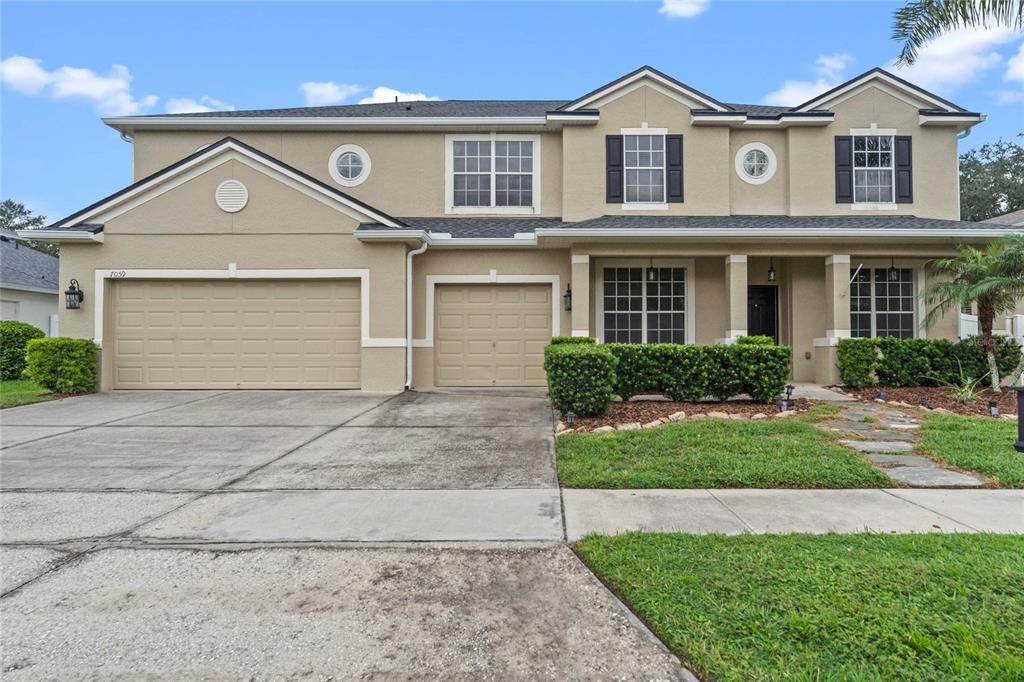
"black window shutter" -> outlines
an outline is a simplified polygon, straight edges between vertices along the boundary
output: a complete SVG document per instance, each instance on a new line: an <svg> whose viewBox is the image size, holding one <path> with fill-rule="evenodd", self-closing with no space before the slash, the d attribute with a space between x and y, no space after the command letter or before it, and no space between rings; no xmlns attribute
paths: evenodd
<svg viewBox="0 0 1024 682"><path fill-rule="evenodd" d="M912 136L895 136L895 203L913 203L912 155Z"/></svg>
<svg viewBox="0 0 1024 682"><path fill-rule="evenodd" d="M835 171L836 203L853 203L853 169L852 136L835 136Z"/></svg>
<svg viewBox="0 0 1024 682"><path fill-rule="evenodd" d="M623 135L607 135L606 140L606 203L624 203L624 170Z"/></svg>
<svg viewBox="0 0 1024 682"><path fill-rule="evenodd" d="M666 173L667 201L676 203L683 202L683 135L666 135Z"/></svg>

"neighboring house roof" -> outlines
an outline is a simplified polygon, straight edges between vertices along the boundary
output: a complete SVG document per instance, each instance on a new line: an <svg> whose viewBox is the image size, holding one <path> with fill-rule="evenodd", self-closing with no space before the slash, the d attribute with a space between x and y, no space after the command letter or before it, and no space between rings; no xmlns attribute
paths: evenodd
<svg viewBox="0 0 1024 682"><path fill-rule="evenodd" d="M1004 226L1024 226L1024 209L1012 212L985 220L980 222Z"/></svg>
<svg viewBox="0 0 1024 682"><path fill-rule="evenodd" d="M0 231L0 287L30 290L56 294L58 290L59 262L57 258L32 248L20 242L19 237L12 231L4 229Z"/></svg>

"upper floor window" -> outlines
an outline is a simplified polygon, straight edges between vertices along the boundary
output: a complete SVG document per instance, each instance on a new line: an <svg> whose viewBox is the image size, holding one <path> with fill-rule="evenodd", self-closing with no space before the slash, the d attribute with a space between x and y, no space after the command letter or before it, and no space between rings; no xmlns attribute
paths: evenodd
<svg viewBox="0 0 1024 682"><path fill-rule="evenodd" d="M768 182L775 174L777 167L777 161L773 150L766 144L759 142L753 142L742 145L735 156L735 171L741 179L749 184L758 185Z"/></svg>
<svg viewBox="0 0 1024 682"><path fill-rule="evenodd" d="M450 170L446 179L449 212L481 212L534 213L538 204L538 152L539 140L534 136L484 135L480 136L448 136L448 163Z"/></svg>
<svg viewBox="0 0 1024 682"><path fill-rule="evenodd" d="M854 203L894 203L894 168L893 135L854 135L853 141Z"/></svg>
<svg viewBox="0 0 1024 682"><path fill-rule="evenodd" d="M655 203L660 204L665 202L665 135L624 135L625 203Z"/></svg>
<svg viewBox="0 0 1024 682"><path fill-rule="evenodd" d="M329 157L328 168L329 174L338 184L350 187L360 185L369 175L371 168L370 158L365 149L358 145L346 144L335 149Z"/></svg>

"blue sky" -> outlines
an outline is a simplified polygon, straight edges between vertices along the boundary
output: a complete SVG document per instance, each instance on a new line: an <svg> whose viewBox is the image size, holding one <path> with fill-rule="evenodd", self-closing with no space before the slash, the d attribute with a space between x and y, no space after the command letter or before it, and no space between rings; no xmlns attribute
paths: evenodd
<svg viewBox="0 0 1024 682"><path fill-rule="evenodd" d="M0 192L56 220L131 182L130 147L98 119L105 114L158 113L203 107L240 109L300 106L310 103L353 103L376 96L392 98L391 88L406 97L570 99L647 63L723 101L794 103L874 66L887 66L899 49L889 37L894 2L734 2L726 0L660 0L648 2L398 3L81 3L5 2L0 5L0 157ZM1000 28L947 35L925 50L915 71L897 73L990 118L961 143L961 150L1024 131L1024 36Z"/></svg>

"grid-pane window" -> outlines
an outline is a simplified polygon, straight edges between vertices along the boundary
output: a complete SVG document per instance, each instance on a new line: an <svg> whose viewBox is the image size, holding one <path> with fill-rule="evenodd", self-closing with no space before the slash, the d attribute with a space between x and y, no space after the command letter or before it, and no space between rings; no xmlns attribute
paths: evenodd
<svg viewBox="0 0 1024 682"><path fill-rule="evenodd" d="M874 269L862 268L851 284L851 336L859 338L882 337L914 338L914 313L913 272L912 268L880 268Z"/></svg>
<svg viewBox="0 0 1024 682"><path fill-rule="evenodd" d="M685 268L655 268L653 279L649 277L646 282L647 326L647 342L652 343L685 343Z"/></svg>
<svg viewBox="0 0 1024 682"><path fill-rule="evenodd" d="M604 333L606 342L641 343L643 339L643 268L605 268L603 300L604 304Z"/></svg>
<svg viewBox="0 0 1024 682"><path fill-rule="evenodd" d="M492 153L490 141L455 141L453 148L453 168L454 206L491 206L491 198Z"/></svg>
<svg viewBox="0 0 1024 682"><path fill-rule="evenodd" d="M663 203L665 199L665 137L661 135L625 135L624 139L625 183L625 198L627 203Z"/></svg>
<svg viewBox="0 0 1024 682"><path fill-rule="evenodd" d="M890 203L894 201L894 167L893 136L853 136L854 202L879 203Z"/></svg>
<svg viewBox="0 0 1024 682"><path fill-rule="evenodd" d="M646 268L628 267L604 268L604 342L656 343L686 343L685 313L686 309L686 268L672 267L654 268L652 278Z"/></svg>
<svg viewBox="0 0 1024 682"><path fill-rule="evenodd" d="M533 207L534 142L527 140L456 140L452 148L453 179L453 202L455 207Z"/></svg>

